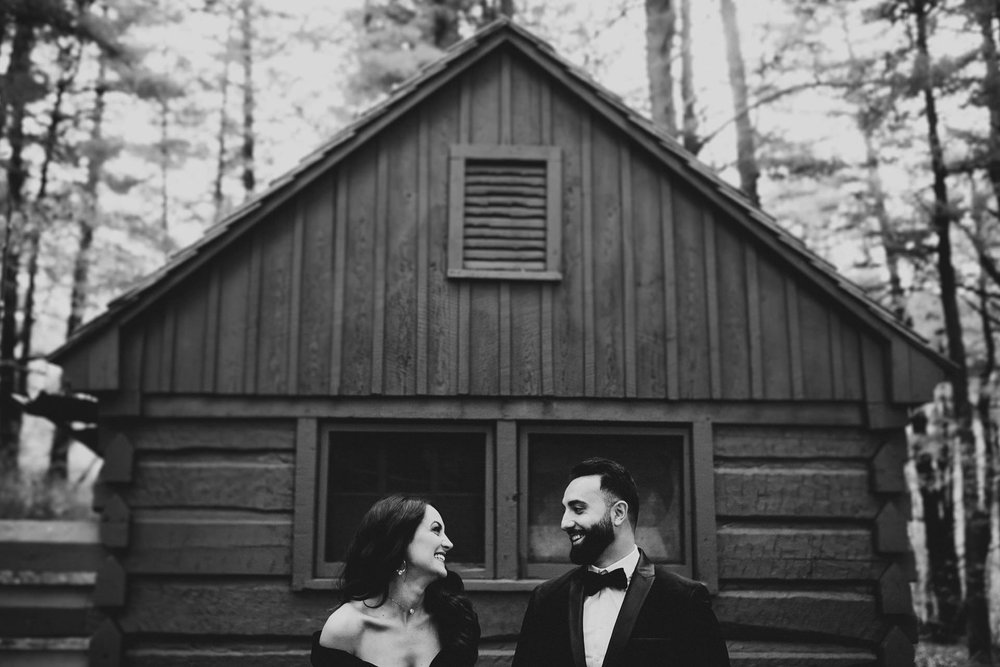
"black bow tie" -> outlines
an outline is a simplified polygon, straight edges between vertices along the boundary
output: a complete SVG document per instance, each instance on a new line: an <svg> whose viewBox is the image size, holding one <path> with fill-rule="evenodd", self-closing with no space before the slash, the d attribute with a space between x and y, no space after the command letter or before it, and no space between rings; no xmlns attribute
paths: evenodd
<svg viewBox="0 0 1000 667"><path fill-rule="evenodd" d="M628 581L624 569L619 568L610 572L600 573L588 570L583 573L583 583L585 596L590 596L595 594L604 588L612 588L623 590L627 589Z"/></svg>

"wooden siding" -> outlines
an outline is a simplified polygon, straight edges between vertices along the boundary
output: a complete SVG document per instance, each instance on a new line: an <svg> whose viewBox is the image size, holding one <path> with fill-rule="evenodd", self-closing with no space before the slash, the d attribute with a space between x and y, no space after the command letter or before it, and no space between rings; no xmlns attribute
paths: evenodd
<svg viewBox="0 0 1000 667"><path fill-rule="evenodd" d="M474 68L457 85L434 96L271 215L124 330L122 346L142 360L140 376L130 379L144 393L206 393L268 395L540 395L671 399L887 401L887 397L866 395L862 377L862 337L882 356L889 349L791 272L777 255L757 245L730 220L558 86L510 54L500 54ZM448 146L462 142L558 146L562 156L562 280L554 284L447 279Z"/></svg>
<svg viewBox="0 0 1000 667"><path fill-rule="evenodd" d="M88 391L117 390L120 386L119 379L120 361L120 329L116 326L112 326L90 341L83 352L66 361L63 370L63 377L68 388L75 391Z"/></svg>

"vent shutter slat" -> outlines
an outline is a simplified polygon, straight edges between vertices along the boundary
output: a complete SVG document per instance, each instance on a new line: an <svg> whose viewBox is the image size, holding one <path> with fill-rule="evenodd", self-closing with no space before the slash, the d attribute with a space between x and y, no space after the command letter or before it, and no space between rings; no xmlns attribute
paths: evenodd
<svg viewBox="0 0 1000 667"><path fill-rule="evenodd" d="M544 260L545 256L544 251L521 250L499 249L466 249L465 254L466 258L472 260L503 260L507 261L526 260L535 260L539 261Z"/></svg>
<svg viewBox="0 0 1000 667"><path fill-rule="evenodd" d="M536 271L541 272L545 270L546 266L544 261L539 262L517 261L519 262L499 261L486 261L466 260L465 264L465 268L479 270L496 270L519 271Z"/></svg>
<svg viewBox="0 0 1000 667"><path fill-rule="evenodd" d="M545 247L545 243L544 239L522 239L500 238L468 238L465 242L464 247L468 249L478 248L519 249L539 249L544 251Z"/></svg>
<svg viewBox="0 0 1000 667"><path fill-rule="evenodd" d="M495 183L497 184L479 185L471 185L467 186L465 191L467 197L498 196L545 197L546 191L544 184L539 186L527 185L520 185L509 183Z"/></svg>
<svg viewBox="0 0 1000 667"><path fill-rule="evenodd" d="M544 217L544 205L540 210L534 207L510 205L490 206L476 205L467 203L466 208L466 217L486 216L518 218L533 218L539 216Z"/></svg>
<svg viewBox="0 0 1000 667"><path fill-rule="evenodd" d="M465 235L465 239L488 238L532 239L545 240L545 231L526 228L509 229L484 227L478 227L476 228L467 228Z"/></svg>
<svg viewBox="0 0 1000 667"><path fill-rule="evenodd" d="M484 174L476 175L466 173L466 182L468 186L492 187L496 186L500 186L522 188L535 188L540 187L544 188L545 182L545 177L531 177L514 175L496 174Z"/></svg>
<svg viewBox="0 0 1000 667"><path fill-rule="evenodd" d="M466 210L475 207L494 207L498 206L507 208L518 209L525 209L534 213L540 208L543 210L546 203L545 197L528 197L510 194L511 195L466 195Z"/></svg>
<svg viewBox="0 0 1000 667"><path fill-rule="evenodd" d="M482 182L495 182L499 179L510 179L516 183L527 184L543 182L545 178L545 167L519 167L501 164L489 165L482 163L470 163L465 174L475 180L482 179Z"/></svg>

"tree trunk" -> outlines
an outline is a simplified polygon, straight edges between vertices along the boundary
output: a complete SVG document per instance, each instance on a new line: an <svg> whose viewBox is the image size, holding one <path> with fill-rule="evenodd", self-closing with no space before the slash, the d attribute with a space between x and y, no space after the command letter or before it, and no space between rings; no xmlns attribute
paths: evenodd
<svg viewBox="0 0 1000 667"><path fill-rule="evenodd" d="M73 439L67 427L62 424L55 424L50 451L50 460L46 475L49 480L63 482L67 481L69 473L68 468L68 455Z"/></svg>
<svg viewBox="0 0 1000 667"><path fill-rule="evenodd" d="M875 132L885 122L880 100L866 93L865 73L872 65L871 60L861 62L855 54L845 8L841 7L839 13L851 72L847 97L856 107L854 118L865 144L868 193L871 198L871 208L878 226L878 236L885 254L887 271L889 275L889 290L890 308L897 320L907 322L905 295L899 272L899 267L902 251L887 211L886 196L880 171L880 154L875 139Z"/></svg>
<svg viewBox="0 0 1000 667"><path fill-rule="evenodd" d="M983 497L971 519L966 506L966 544L967 562L972 559L983 574L975 573L975 580L981 579L982 589L969 599L967 629L970 660L984 664L992 664L991 648L992 640L989 620L988 583L986 571L992 527L991 514L997 500L997 467L998 463L996 426L989 409L991 401L992 375L995 368L995 349L988 300L983 298L982 303L987 363L982 375L980 405L982 415L981 422L985 444L984 455L985 481ZM1000 64L995 37L995 25L1000 7L995 0L978 0L973 6L981 36L981 53L985 67L983 91L989 114L988 151L986 169L996 201L1000 205ZM986 281L984 276L980 280L981 293L986 296ZM963 482L969 485L969 473L963 471ZM982 225L983 215L975 215L977 222Z"/></svg>
<svg viewBox="0 0 1000 667"><path fill-rule="evenodd" d="M984 428L985 446L985 485L986 506L991 517L999 510L1000 498L1000 436L997 422L994 418L995 412L996 376L991 376L988 383L985 383L988 389L988 393L985 398L987 405L988 421L984 425L988 424L988 428Z"/></svg>
<svg viewBox="0 0 1000 667"><path fill-rule="evenodd" d="M31 56L35 43L35 25L18 19L9 59L7 73L7 99L3 100L8 109L9 124L7 134L10 151L7 173L7 187L6 226L0 256L0 301L2 308L0 319L0 400L4 401L19 387L19 375L23 372L16 359L18 294L21 243L18 227L23 211L23 187L27 177L27 169L23 157L25 142L24 124L26 103L23 86L30 76ZM0 471L16 470L21 422L19 413L4 405L0 409Z"/></svg>
<svg viewBox="0 0 1000 667"><path fill-rule="evenodd" d="M910 6L914 19L917 54L916 69L924 102L933 181L932 224L937 236L937 266L950 360L956 365L951 378L953 403L960 448L958 452L963 482L963 510L965 521L965 573L966 593L965 608L966 632L970 661L976 664L992 664L987 600L985 593L985 552L980 547L985 535L988 544L989 524L979 506L977 495L975 440L972 431L965 353L957 296L957 282L953 264L950 235L952 216L948 201L947 174L939 133L939 124L928 43L928 14L933 6L926 0L912 0Z"/></svg>
<svg viewBox="0 0 1000 667"><path fill-rule="evenodd" d="M159 99L160 141L159 145L160 155L160 231L164 261L169 255L171 250L169 217L170 203L169 198L170 194L169 185L170 164L169 143L169 116L170 112L169 99L165 97Z"/></svg>
<svg viewBox="0 0 1000 667"><path fill-rule="evenodd" d="M673 44L675 35L676 13L673 0L645 0L646 24L646 62L649 84L652 118L655 123L663 128L672 136L677 136L677 128L672 71Z"/></svg>
<svg viewBox="0 0 1000 667"><path fill-rule="evenodd" d="M984 64L983 96L987 104L989 116L988 153L986 159L986 170L992 186L996 200L1000 203L1000 62L998 58L996 42L994 36L994 27L996 7L994 0L973 0L973 11L981 33L980 50Z"/></svg>
<svg viewBox="0 0 1000 667"><path fill-rule="evenodd" d="M981 428L983 458L982 462L984 475L983 496L979 505L989 517L997 498L994 492L995 474L995 462L994 451L997 441L997 427L992 414L993 377L996 370L996 344L994 330L994 323L989 286L991 282L988 265L980 260L980 271L977 283L978 310L980 316L984 346L984 363L979 375L979 389L976 405L976 409ZM986 216L989 214L984 200L976 193L976 179L970 176L970 192L969 197L973 204L969 213L975 226L976 237L983 240L986 236Z"/></svg>
<svg viewBox="0 0 1000 667"><path fill-rule="evenodd" d="M35 296L41 234L48 221L47 204L49 172L55 157L59 129L65 118L62 105L78 71L81 51L79 42L75 38L67 37L61 41L57 58L60 69L60 75L56 84L56 94L43 141L43 159L39 174L39 182L32 219L26 230L27 284L25 291L22 324L20 335L22 367L27 368L32 356L32 340L35 317ZM27 374L23 374L19 389L22 394L27 394Z"/></svg>
<svg viewBox="0 0 1000 667"><path fill-rule="evenodd" d="M693 80L693 48L691 28L691 0L681 0L681 100L683 112L682 133L683 146L695 156L699 153L703 145L702 139L698 136L699 126L696 110L696 97Z"/></svg>
<svg viewBox="0 0 1000 667"><path fill-rule="evenodd" d="M254 152L254 113L255 109L253 79L253 43L252 0L242 0L241 7L242 56L243 62L243 144L241 153L243 165L242 183L244 187L246 199L253 195L255 187Z"/></svg>
<svg viewBox="0 0 1000 667"><path fill-rule="evenodd" d="M4 138L7 125L8 109L10 102L10 97L4 86L0 86L0 139ZM11 20L12 16L6 12L0 12L0 49L5 45L8 34L8 30L11 26ZM16 23L13 27L16 35Z"/></svg>
<svg viewBox="0 0 1000 667"><path fill-rule="evenodd" d="M235 23L235 17L231 17L227 33L223 58L224 58L220 90L221 96L219 125L217 139L216 175L213 190L213 199L216 221L225 213L225 207L223 183L227 167L227 145L226 141L229 128L228 108L233 45L232 41Z"/></svg>
<svg viewBox="0 0 1000 667"><path fill-rule="evenodd" d="M459 29L460 19L460 12L456 2L416 2L419 15L418 23L423 40L440 50L445 50L460 41L461 37ZM507 8L510 12L509 16L513 15L513 7L512 3ZM502 2L499 11L503 14L505 6Z"/></svg>
<svg viewBox="0 0 1000 667"><path fill-rule="evenodd" d="M979 299L979 307L984 345L984 365L980 375L981 385L984 386L989 383L992 375L996 368L996 347L993 329L992 315L990 306L991 302L988 287L988 277L982 271L977 283L977 292Z"/></svg>
<svg viewBox="0 0 1000 667"><path fill-rule="evenodd" d="M42 224L48 219L45 209L48 195L49 169L55 157L55 151L59 135L59 127L65 117L61 108L79 69L82 50L79 42L67 37L59 49L58 61L60 68L59 80L56 84L56 98L52 105L52 112L45 135L45 155L39 174L38 192L35 197L36 209L36 220L32 228L33 233L28 240L28 284L24 294L24 323L21 330L21 357L26 368L31 357L31 338L34 320L35 300L35 279L38 272L38 256L41 239ZM71 443L65 428L57 424L49 451L49 465L45 475L51 480L65 482L69 474L69 447Z"/></svg>
<svg viewBox="0 0 1000 667"><path fill-rule="evenodd" d="M737 135L737 166L740 177L741 188L755 206L760 204L757 186L759 171L755 154L755 143L749 114L748 91L734 0L720 0L722 21L725 35L729 80L732 93L735 123Z"/></svg>
<svg viewBox="0 0 1000 667"><path fill-rule="evenodd" d="M500 0L500 14L509 18L513 17L515 13L514 0Z"/></svg>
<svg viewBox="0 0 1000 667"><path fill-rule="evenodd" d="M946 433L948 427L943 427L936 443L938 451L930 447L919 450L914 458L923 510L923 518L931 589L936 607L936 619L928 624L932 640L948 643L955 642L959 635L958 629L961 606L961 592L954 535L955 534L952 475L950 455ZM935 614L928 614L934 620Z"/></svg>
<svg viewBox="0 0 1000 667"><path fill-rule="evenodd" d="M19 366L22 370L18 378L17 389L19 394L24 395L28 393L29 368L32 352L32 340L35 318L35 296L40 249L41 227L43 223L42 212L36 209L30 217L25 217L26 225L24 243L22 252L26 259L26 274L27 283L25 287L22 308L22 322L18 336L20 344Z"/></svg>
<svg viewBox="0 0 1000 667"><path fill-rule="evenodd" d="M886 266L889 276L889 291L890 307L893 314L899 322L906 322L906 299L899 272L900 251L896 236L886 208L886 197L879 169L880 162L879 152L876 148L872 134L872 128L861 119L864 115L863 109L858 115L858 124L864 138L866 150L866 164L869 195L872 200L872 208L878 227L878 233L886 258Z"/></svg>
<svg viewBox="0 0 1000 667"><path fill-rule="evenodd" d="M99 213L98 188L102 175L104 159L103 145L103 124L105 107L106 79L107 61L102 52L99 57L90 139L92 146L92 151L88 159L86 180L84 188L85 209L78 214L79 244L74 264L70 309L70 314L67 321L67 336L71 335L83 321L86 309L86 302L89 290L89 280L93 234Z"/></svg>
<svg viewBox="0 0 1000 667"><path fill-rule="evenodd" d="M979 274L977 282L978 309L982 326L982 334L984 345L984 363L980 373L980 399L977 404L983 428L987 429L990 423L989 400L983 403L982 395L989 397L992 375L996 368L996 347L993 328L994 326L989 289L991 279L989 273L990 265L980 260L979 267ZM969 199L972 204L968 213L974 225L974 232L977 239L987 239L986 215L989 215L985 200L978 195L975 178L970 175L969 182L970 188ZM982 255L979 251L982 243L976 242L977 255ZM988 501L984 506L989 507Z"/></svg>

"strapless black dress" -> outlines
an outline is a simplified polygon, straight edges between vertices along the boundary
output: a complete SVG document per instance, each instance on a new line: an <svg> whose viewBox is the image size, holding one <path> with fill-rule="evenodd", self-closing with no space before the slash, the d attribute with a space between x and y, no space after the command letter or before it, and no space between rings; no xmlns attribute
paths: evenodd
<svg viewBox="0 0 1000 667"><path fill-rule="evenodd" d="M344 651L326 647L319 645L320 632L315 632L312 637L311 663L313 667L381 667L372 664ZM453 651L442 649L431 662L430 667L463 667L468 664L468 660L463 660Z"/></svg>

